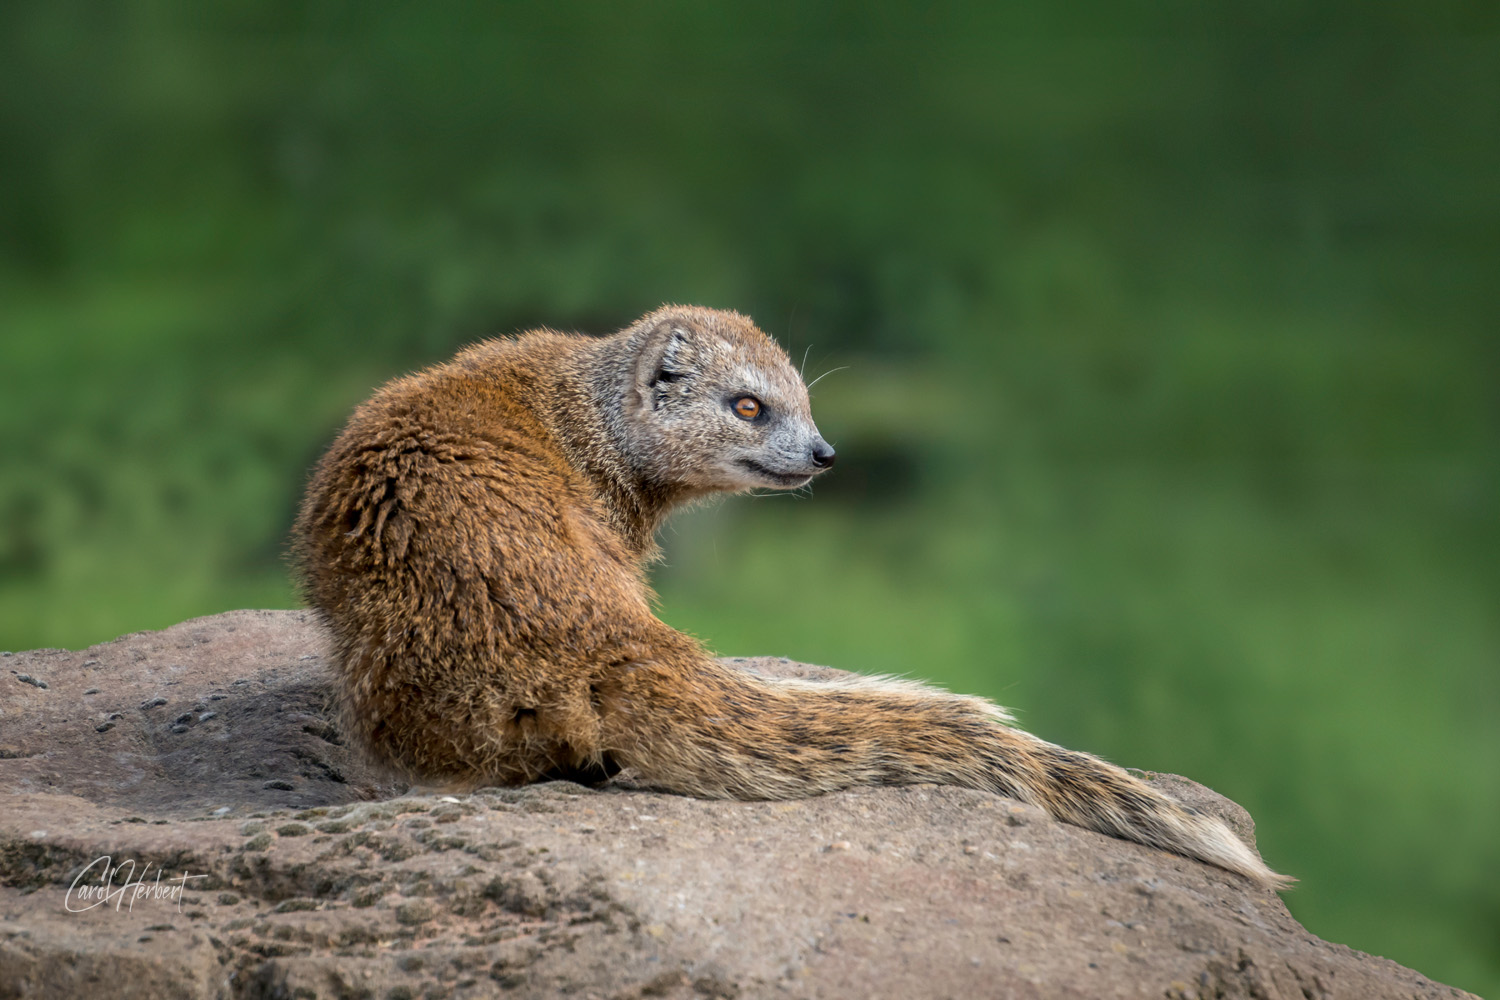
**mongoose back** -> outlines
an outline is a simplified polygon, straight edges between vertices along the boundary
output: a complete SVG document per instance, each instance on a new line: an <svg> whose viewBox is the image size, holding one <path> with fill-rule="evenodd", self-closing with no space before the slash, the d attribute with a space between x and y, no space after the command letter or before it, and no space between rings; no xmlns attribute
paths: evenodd
<svg viewBox="0 0 1500 1000"><path fill-rule="evenodd" d="M669 305L612 336L597 338L542 330L473 345L445 364L390 382L358 409L314 471L295 528L295 547L307 598L332 630L336 676L348 732L373 756L419 780L450 786L510 785L559 776L599 780L627 766L657 788L709 798L777 799L807 796L856 785L931 782L988 790L1042 807L1062 821L1187 855L1276 887L1285 883L1221 822L1182 806L1118 767L1020 732L998 705L911 682L873 678L822 683L765 679L719 663L696 641L656 619L643 569L656 554L654 531L674 506L715 492L798 488L832 465L836 455L814 426L806 386L784 352L744 315Z"/></svg>

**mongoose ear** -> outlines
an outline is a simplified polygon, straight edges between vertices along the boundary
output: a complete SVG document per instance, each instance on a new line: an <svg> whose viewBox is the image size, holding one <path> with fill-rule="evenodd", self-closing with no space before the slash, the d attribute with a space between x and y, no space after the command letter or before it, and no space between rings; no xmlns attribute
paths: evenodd
<svg viewBox="0 0 1500 1000"><path fill-rule="evenodd" d="M696 355L693 330L684 323L667 321L660 324L648 333L638 356L636 368L636 386L642 405L653 409L659 406L664 396L663 387L690 376L695 369Z"/></svg>

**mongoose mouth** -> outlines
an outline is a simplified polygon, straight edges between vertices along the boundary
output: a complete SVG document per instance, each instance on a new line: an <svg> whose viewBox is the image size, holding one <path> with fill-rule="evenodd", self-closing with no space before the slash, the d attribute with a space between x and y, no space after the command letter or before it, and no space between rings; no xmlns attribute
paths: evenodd
<svg viewBox="0 0 1500 1000"><path fill-rule="evenodd" d="M738 459L739 464L757 476L783 487L794 487L802 485L811 480L812 475L807 473L782 473L774 471L759 463L749 459Z"/></svg>

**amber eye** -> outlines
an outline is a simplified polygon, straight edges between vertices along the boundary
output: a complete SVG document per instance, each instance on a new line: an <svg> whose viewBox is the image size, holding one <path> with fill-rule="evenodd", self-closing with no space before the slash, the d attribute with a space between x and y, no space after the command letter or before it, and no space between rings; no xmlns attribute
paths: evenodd
<svg viewBox="0 0 1500 1000"><path fill-rule="evenodd" d="M746 396L739 399L733 404L733 409L737 416L746 420L754 420L761 412L761 403L753 397Z"/></svg>

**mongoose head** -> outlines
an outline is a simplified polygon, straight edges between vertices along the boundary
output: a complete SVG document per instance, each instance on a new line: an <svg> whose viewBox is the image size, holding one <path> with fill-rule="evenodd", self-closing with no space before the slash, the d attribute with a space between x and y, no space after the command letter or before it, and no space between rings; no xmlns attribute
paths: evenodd
<svg viewBox="0 0 1500 1000"><path fill-rule="evenodd" d="M624 408L633 452L639 463L670 484L697 492L798 488L833 465L836 453L820 434L812 418L807 387L782 348L741 314L691 307L668 306L644 318L629 332L635 348L632 384L627 388Z"/></svg>

